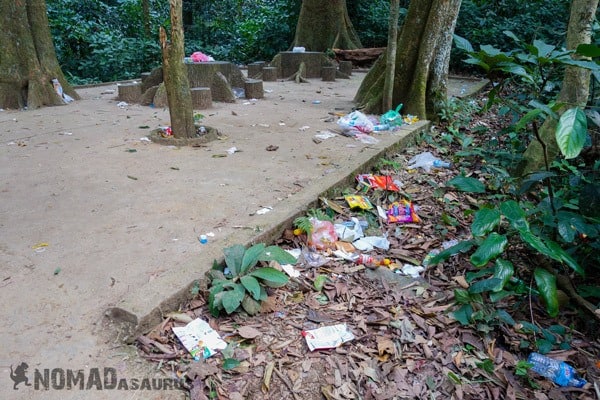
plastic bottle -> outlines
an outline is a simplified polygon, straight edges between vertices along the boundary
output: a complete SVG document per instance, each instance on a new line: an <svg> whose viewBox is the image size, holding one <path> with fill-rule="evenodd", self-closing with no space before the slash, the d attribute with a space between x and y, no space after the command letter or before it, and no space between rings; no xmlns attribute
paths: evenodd
<svg viewBox="0 0 600 400"><path fill-rule="evenodd" d="M377 124L376 126L375 124L373 130L376 131L385 131L390 130L390 125L388 124Z"/></svg>
<svg viewBox="0 0 600 400"><path fill-rule="evenodd" d="M551 380L559 386L569 386L579 388L583 387L587 382L583 379L579 377L575 369L565 362L553 359L535 352L528 357L528 363L532 364L531 370Z"/></svg>
<svg viewBox="0 0 600 400"><path fill-rule="evenodd" d="M407 169L412 169L423 168L427 173L433 168L450 168L451 164L448 162L443 161L435 157L431 152L425 152L413 157L409 161L409 165L407 165Z"/></svg>

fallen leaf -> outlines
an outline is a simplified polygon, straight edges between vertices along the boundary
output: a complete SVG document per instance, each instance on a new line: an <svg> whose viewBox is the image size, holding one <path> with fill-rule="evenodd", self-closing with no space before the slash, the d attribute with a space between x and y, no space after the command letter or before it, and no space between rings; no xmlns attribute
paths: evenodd
<svg viewBox="0 0 600 400"><path fill-rule="evenodd" d="M249 339L253 339L261 335L262 335L262 333L256 329L252 327L248 326L243 326L239 328L238 329L238 333L242 338Z"/></svg>

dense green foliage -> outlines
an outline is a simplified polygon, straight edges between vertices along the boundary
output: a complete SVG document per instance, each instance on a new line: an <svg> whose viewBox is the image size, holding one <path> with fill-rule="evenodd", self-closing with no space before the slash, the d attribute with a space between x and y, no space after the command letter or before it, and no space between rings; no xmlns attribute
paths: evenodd
<svg viewBox="0 0 600 400"><path fill-rule="evenodd" d="M74 83L108 81L138 77L140 73L160 63L160 52L158 44L158 27L169 23L169 1L149 0L150 12L145 19L140 0L47 0L48 14L59 61L67 77ZM218 59L241 63L270 59L279 52L288 49L293 38L302 0L260 0L254 1L232 0L186 0L184 4L184 19L186 39L186 54L201 51ZM507 42L501 31L510 30L527 42L537 38L553 45L562 43L567 22L569 1L563 0L463 0L456 32L474 43L486 43L505 50ZM358 0L348 2L349 15L364 47L384 47L387 41L389 0ZM400 24L403 22L409 0L401 0ZM453 58L452 68L463 68L459 56ZM144 29L147 18L149 33Z"/></svg>

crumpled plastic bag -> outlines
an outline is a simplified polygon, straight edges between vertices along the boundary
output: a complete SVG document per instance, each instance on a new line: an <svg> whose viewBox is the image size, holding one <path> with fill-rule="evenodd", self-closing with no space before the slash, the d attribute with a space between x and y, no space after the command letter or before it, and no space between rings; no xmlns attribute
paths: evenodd
<svg viewBox="0 0 600 400"><path fill-rule="evenodd" d="M380 123L383 125L395 126L399 126L403 124L403 119L399 112L403 105L404 104L400 103L395 110L390 110L383 114L380 118Z"/></svg>
<svg viewBox="0 0 600 400"><path fill-rule="evenodd" d="M336 234L337 234L339 240L347 242L352 242L364 236L362 228L359 221L356 217L352 217L351 221L339 224L334 224Z"/></svg>
<svg viewBox="0 0 600 400"><path fill-rule="evenodd" d="M315 218L311 218L310 221L311 221L312 229L310 234L308 238L308 245L318 250L323 250L334 247L335 243L338 239L333 223L329 221L323 221Z"/></svg>
<svg viewBox="0 0 600 400"><path fill-rule="evenodd" d="M362 133L369 133L373 132L374 128L374 124L366 115L359 111L354 111L350 113L343 116L338 119L337 123L342 129L346 131L351 130L356 130Z"/></svg>
<svg viewBox="0 0 600 400"><path fill-rule="evenodd" d="M191 59L193 63L205 62L214 61L214 57L210 56L198 51L191 54Z"/></svg>

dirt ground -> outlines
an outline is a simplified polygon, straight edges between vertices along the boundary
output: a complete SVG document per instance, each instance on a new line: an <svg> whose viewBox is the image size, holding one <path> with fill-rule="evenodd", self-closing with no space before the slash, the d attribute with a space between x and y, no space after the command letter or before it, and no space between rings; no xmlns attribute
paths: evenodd
<svg viewBox="0 0 600 400"><path fill-rule="evenodd" d="M304 208L322 192L395 143L408 132L378 134L379 144L367 144L335 133L330 139L314 136L338 128L334 116L352 111L352 99L365 73L354 73L350 80L323 82L316 79L305 85L291 82L264 82L265 98L254 102L239 98L235 103L213 103L213 108L201 111L205 125L217 128L223 137L200 147L170 147L145 141L151 129L169 125L168 110L134 105L118 106L116 84L78 89L81 100L65 106L26 111L0 110L0 196L0 254L3 309L0 333L3 351L0 362L0 398L110 399L123 397L122 391L110 389L110 383L101 392L93 380L94 373L114 369L119 379L141 379L159 375L151 365L138 358L134 350L104 330L104 311L124 303L143 314L203 274L228 245L249 242L255 236ZM127 398L180 398L178 390L127 391ZM77 390L79 382L68 379L83 370L87 390ZM208 244L201 244L197 238L202 234L208 235ZM24 362L29 368L24 372L13 372ZM407 130L425 126L423 122Z"/></svg>

